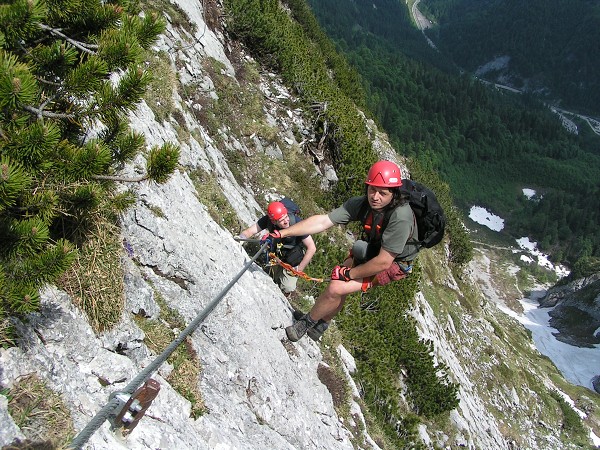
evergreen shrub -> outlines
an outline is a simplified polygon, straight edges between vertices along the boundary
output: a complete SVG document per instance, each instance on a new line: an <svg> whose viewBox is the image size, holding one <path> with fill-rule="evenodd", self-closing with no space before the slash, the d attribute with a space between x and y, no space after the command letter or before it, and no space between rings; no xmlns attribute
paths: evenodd
<svg viewBox="0 0 600 450"><path fill-rule="evenodd" d="M114 192L114 182L152 180L163 183L176 167L180 151L172 144L152 148L147 159L146 174L134 179L125 179L115 174L123 164L145 149L144 138L128 128L126 116L141 98L151 78L143 65L142 56L166 26L157 14L139 15L129 1L73 0L16 0L0 3L0 316L7 314L23 315L39 309L39 290L44 284L56 281L73 262L78 247L85 241L87 233L99 216L114 217L113 213L130 203Z"/></svg>

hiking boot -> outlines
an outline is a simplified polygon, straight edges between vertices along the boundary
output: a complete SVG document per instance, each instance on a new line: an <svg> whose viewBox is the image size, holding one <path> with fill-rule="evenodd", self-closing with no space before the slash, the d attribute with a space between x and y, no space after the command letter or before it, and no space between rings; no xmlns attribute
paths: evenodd
<svg viewBox="0 0 600 450"><path fill-rule="evenodd" d="M329 324L323 320L319 320L315 326L310 328L307 330L307 334L313 341L318 342L319 340L322 336L329 326Z"/></svg>
<svg viewBox="0 0 600 450"><path fill-rule="evenodd" d="M312 340L317 341L320 339L329 326L329 324L323 320L319 320L315 326L307 329L306 333ZM298 310L293 310L293 318L297 321L302 319L305 315L302 311Z"/></svg>
<svg viewBox="0 0 600 450"><path fill-rule="evenodd" d="M317 324L307 315L309 314L305 314L291 326L285 328L288 339L292 342L296 342L306 334L307 330Z"/></svg>

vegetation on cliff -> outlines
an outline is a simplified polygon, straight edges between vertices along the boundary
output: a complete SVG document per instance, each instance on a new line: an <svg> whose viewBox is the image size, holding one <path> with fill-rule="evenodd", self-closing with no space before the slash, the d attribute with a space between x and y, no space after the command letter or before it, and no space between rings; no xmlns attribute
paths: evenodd
<svg viewBox="0 0 600 450"><path fill-rule="evenodd" d="M282 9L277 1L246 0L225 2L231 17L231 29L249 48L258 59L281 73L285 82L304 100L308 114L315 104L328 106L319 109L319 121L315 132L326 141L327 157L335 167L341 181L334 189L324 206L338 205L350 195L363 193L364 175L377 156L372 147L365 121L356 106L365 103L357 75L336 53L331 45L317 45L325 37L303 1L286 1L289 11ZM360 370L358 375L365 390L365 400L390 439L400 446L415 445L418 416L432 417L452 409L458 405L457 386L449 380L446 366L433 362L431 343L419 339L414 323L407 314L419 286L419 269L409 280L376 292L378 315L362 308L359 295L354 295L337 321L347 343L357 358ZM435 189L451 217L450 241L456 234L459 247L453 249L458 267L470 258L470 244L453 208L448 187L422 165L418 172ZM338 264L344 250L323 239L318 244L323 247L310 265L313 270ZM396 381L403 378L410 392L412 411L406 411L398 404L403 391Z"/></svg>
<svg viewBox="0 0 600 450"><path fill-rule="evenodd" d="M145 51L165 28L163 19L155 14L137 16L138 10L127 9L131 2L63 0L53 2L19 0L0 3L0 321L7 315L23 315L39 308L39 289L47 283L56 282L76 258L77 252L95 233L99 221L112 222L115 213L131 204L131 194L115 192L115 181L166 180L177 164L179 150L172 143L146 151L143 135L129 131L126 115L141 98L151 77L142 64ZM115 177L115 172L142 151L147 159L146 173L132 180Z"/></svg>

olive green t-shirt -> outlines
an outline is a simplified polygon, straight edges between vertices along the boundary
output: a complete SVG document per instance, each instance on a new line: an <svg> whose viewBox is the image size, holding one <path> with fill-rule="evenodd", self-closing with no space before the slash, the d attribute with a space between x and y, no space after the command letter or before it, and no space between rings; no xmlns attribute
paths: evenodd
<svg viewBox="0 0 600 450"><path fill-rule="evenodd" d="M396 207L391 215L388 223L382 235L381 247L391 253L397 254L396 259L403 260L411 260L415 258L418 248L413 242L418 240L418 232L413 212L408 203L407 204ZM366 199L365 195L351 198L340 207L330 212L328 216L333 223L345 225L350 222L362 220L358 216L360 212L361 206ZM379 219L375 216L372 222L377 223Z"/></svg>

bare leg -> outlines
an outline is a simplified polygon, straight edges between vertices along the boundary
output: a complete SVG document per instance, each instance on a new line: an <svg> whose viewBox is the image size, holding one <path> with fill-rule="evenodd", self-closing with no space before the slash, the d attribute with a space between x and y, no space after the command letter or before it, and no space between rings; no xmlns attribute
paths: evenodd
<svg viewBox="0 0 600 450"><path fill-rule="evenodd" d="M360 291L362 286L362 279L358 280L351 280L347 282L336 280L332 280L318 298L308 315L300 319L290 326L286 327L285 331L287 336L290 341L295 342L302 338L307 331L315 329L319 324L319 320L329 323L343 308L347 295L353 292ZM318 340L320 336L326 328L325 327L316 338L312 337L314 340Z"/></svg>
<svg viewBox="0 0 600 450"><path fill-rule="evenodd" d="M333 280L321 294L317 299L313 307L309 313L311 319L316 322L320 319L329 322L340 312L344 305L346 297L349 293L360 291L362 286L362 279L358 280L352 280L348 282Z"/></svg>

